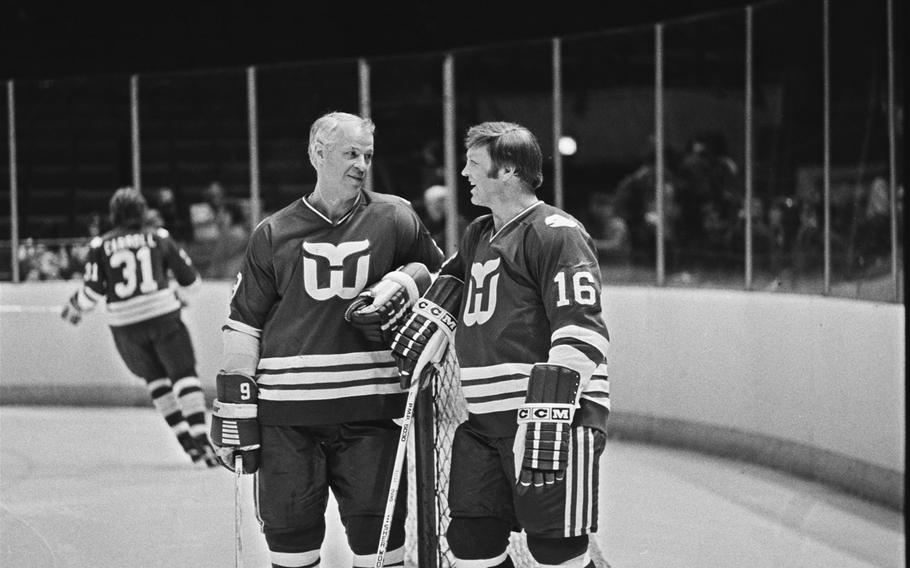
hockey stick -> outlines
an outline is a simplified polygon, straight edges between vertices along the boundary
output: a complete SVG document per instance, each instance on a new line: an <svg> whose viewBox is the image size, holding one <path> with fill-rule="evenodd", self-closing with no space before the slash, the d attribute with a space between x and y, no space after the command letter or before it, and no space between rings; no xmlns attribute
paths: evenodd
<svg viewBox="0 0 910 568"><path fill-rule="evenodd" d="M386 504L377 553L375 568L383 568L386 549L391 528L393 514L401 476L408 438L417 396L420 389L419 377L415 376L409 389L402 426L394 462L388 497Z"/></svg>
<svg viewBox="0 0 910 568"><path fill-rule="evenodd" d="M242 568L243 564L242 555L242 537L241 533L242 525L241 494L241 483L243 468L243 460L242 455L238 453L235 457L234 468L234 510L235 524L234 528L235 536L235 568Z"/></svg>
<svg viewBox="0 0 910 568"><path fill-rule="evenodd" d="M51 306L29 305L0 305L0 313L51 313L59 315L62 311L62 306Z"/></svg>

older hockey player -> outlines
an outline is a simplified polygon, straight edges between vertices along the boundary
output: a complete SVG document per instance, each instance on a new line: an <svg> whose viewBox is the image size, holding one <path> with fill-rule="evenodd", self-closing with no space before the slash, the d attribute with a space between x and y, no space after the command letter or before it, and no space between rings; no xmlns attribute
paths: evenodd
<svg viewBox="0 0 910 568"><path fill-rule="evenodd" d="M147 204L140 191L129 187L118 189L110 199L109 208L113 230L90 241L83 286L76 291L65 305L62 314L63 318L75 325L81 320L83 312L92 310L101 299L106 300L109 325L118 351L129 370L146 381L153 402L175 434L178 441L194 462L203 461L210 466L219 465L207 437L206 406L202 389L195 368L196 363L191 337L181 318L182 299L199 285L198 275L189 258L164 228L145 226ZM176 291L170 287L169 271L178 284Z"/></svg>
<svg viewBox="0 0 910 568"><path fill-rule="evenodd" d="M400 429L393 419L402 417L407 394L399 387L399 373L389 348L392 331L430 281L430 271L437 271L444 257L409 203L401 198L367 191L363 187L373 159L374 123L357 115L335 112L318 118L311 127L308 153L318 178L314 190L261 222L253 233L235 286L223 335L223 357L212 423L212 438L224 463L232 468L239 453L244 473L257 473L257 509L274 567L306 567L319 565L329 489L334 493L356 567L374 566ZM406 489L400 492L385 558L388 566L403 566Z"/></svg>
<svg viewBox="0 0 910 568"><path fill-rule="evenodd" d="M458 252L445 261L439 275L393 338L393 350L406 383L435 375L429 370L440 361L453 335L469 417L457 428L453 443L448 504L452 515L446 538L460 565L478 568L514 566L507 553L510 531L525 529L529 551L541 566L594 567L588 552L589 534L597 531L598 462L604 447L609 401L606 365L608 334L602 317L600 272L592 240L577 219L539 200L534 192L542 183L540 147L532 133L520 125L503 122L487 122L469 128L466 139L466 165L462 172L471 184L472 203L489 208L492 214L479 217L467 229Z"/></svg>

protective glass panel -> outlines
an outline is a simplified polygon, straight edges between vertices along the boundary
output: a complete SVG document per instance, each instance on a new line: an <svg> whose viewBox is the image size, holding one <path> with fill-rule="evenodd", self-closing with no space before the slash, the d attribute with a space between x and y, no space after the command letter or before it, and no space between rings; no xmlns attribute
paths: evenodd
<svg viewBox="0 0 910 568"><path fill-rule="evenodd" d="M113 76L56 80L24 81L16 83L16 126L19 227L21 243L20 279L28 280L68 279L81 276L84 260L85 244L90 237L106 229L109 198L117 187L130 184L131 168L130 159L129 78Z"/></svg>
<svg viewBox="0 0 910 568"><path fill-rule="evenodd" d="M654 158L654 33L651 25L609 34L587 35L563 40L561 45L563 134L574 140L574 152L563 156L567 209L582 221L595 241L605 284L653 284L656 280L656 242L654 197L656 184Z"/></svg>
<svg viewBox="0 0 910 568"><path fill-rule="evenodd" d="M316 174L309 160L308 153L309 130L313 122L325 113L336 111L360 114L357 64L354 59L338 62L324 62L302 65L269 66L258 68L256 74L257 88L260 174L260 188L263 215L267 215L283 208L312 190L316 181Z"/></svg>
<svg viewBox="0 0 910 568"><path fill-rule="evenodd" d="M382 58L369 60L371 88L371 115L377 125L376 146L373 168L373 183L376 191L398 195L410 200L440 247L446 251L446 200L451 192L445 185L443 123L443 56L436 54L418 56ZM465 222L460 222L459 227L463 229Z"/></svg>
<svg viewBox="0 0 910 568"><path fill-rule="evenodd" d="M888 74L886 5L884 1L868 2L847 0L830 3L831 37L830 50L831 86L831 295L885 301L893 300L895 291L891 259L891 196L888 145Z"/></svg>
<svg viewBox="0 0 910 568"><path fill-rule="evenodd" d="M233 278L249 234L249 164L246 80L243 68L226 71L141 77L139 83L140 146L141 156L141 184L151 206L159 212L162 224L183 244L203 278Z"/></svg>
<svg viewBox="0 0 910 568"><path fill-rule="evenodd" d="M543 154L543 184L538 190L538 196L548 203L554 204L553 167L553 106L552 41L539 40L480 49L459 51L455 55L456 129L456 166L459 172L465 167L464 138L470 126L486 121L503 121L514 122L526 127L536 136ZM469 220L488 213L489 209L471 204L470 184L458 173L459 208Z"/></svg>
<svg viewBox="0 0 910 568"><path fill-rule="evenodd" d="M9 83L3 82L0 97L0 179L0 220L0 281L10 281L13 277L13 268L12 234L11 204L10 199L11 193L10 170L9 123L8 87Z"/></svg>
<svg viewBox="0 0 910 568"><path fill-rule="evenodd" d="M730 288L744 288L744 242L743 171L745 111L744 104L744 62L745 28L744 10L737 9L713 15L667 24L663 31L664 125L667 158L666 163L665 226L669 242L666 259L667 285Z"/></svg>

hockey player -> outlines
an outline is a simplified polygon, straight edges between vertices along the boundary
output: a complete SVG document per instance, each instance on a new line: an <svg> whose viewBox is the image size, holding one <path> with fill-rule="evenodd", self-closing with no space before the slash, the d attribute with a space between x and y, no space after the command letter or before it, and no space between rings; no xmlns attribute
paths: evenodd
<svg viewBox="0 0 910 568"><path fill-rule="evenodd" d="M195 369L196 362L191 337L181 317L182 299L199 288L199 279L190 259L165 229L146 226L147 203L139 190L127 187L116 190L109 203L110 217L114 229L90 241L83 285L68 299L61 316L74 325L79 323L84 312L93 309L99 301L106 300L109 324L117 350L130 371L145 380L154 405L163 416L183 448L194 462L204 462L211 467L219 464L207 437L206 408L203 391ZM178 285L175 290L170 287L171 274Z"/></svg>
<svg viewBox="0 0 910 568"><path fill-rule="evenodd" d="M335 111L317 119L311 127L308 154L318 178L314 190L263 221L253 232L230 302L230 314L223 329L223 356L212 423L212 439L224 464L233 469L239 454L244 473L257 473L257 507L273 567L318 566L325 529L325 514L329 489L333 490L356 568L374 565L400 430L394 419L403 417L406 394L400 387L397 367L390 351L391 330L430 282L430 272L438 270L444 257L408 201L363 189L372 162L374 125L369 119ZM385 558L387 566L404 566L405 477L403 476ZM399 307L390 311L378 309L389 304Z"/></svg>
<svg viewBox="0 0 910 568"><path fill-rule="evenodd" d="M598 461L604 449L609 400L606 366L608 332L602 317L600 272L593 242L581 224L570 215L537 199L535 191L542 183L540 148L533 134L521 125L488 121L468 129L465 146L467 162L462 174L470 181L472 203L489 208L492 214L479 217L467 228L458 251L445 262L438 277L394 335L393 348L405 384L435 375L431 370L454 339L469 416L456 430L453 443L448 501L451 517L446 539L460 564L478 568L514 566L507 553L510 532L525 529L529 551L541 566L594 567L588 552L588 536L597 530Z"/></svg>

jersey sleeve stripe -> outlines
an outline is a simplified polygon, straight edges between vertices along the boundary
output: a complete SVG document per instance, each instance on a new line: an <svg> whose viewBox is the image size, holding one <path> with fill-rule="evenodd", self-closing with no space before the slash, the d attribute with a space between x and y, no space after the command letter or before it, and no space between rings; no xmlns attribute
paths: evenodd
<svg viewBox="0 0 910 568"><path fill-rule="evenodd" d="M261 329L257 328L229 318L224 327L232 329L238 332L244 333L258 339L261 337Z"/></svg>
<svg viewBox="0 0 910 568"><path fill-rule="evenodd" d="M578 372L582 379L582 386L590 379L596 368L596 363L586 354L573 345L564 344L554 346L550 349L547 363L563 366Z"/></svg>
<svg viewBox="0 0 910 568"><path fill-rule="evenodd" d="M568 325L555 330L551 336L551 344L564 339L569 339L582 341L593 346L601 353L602 357L606 358L609 345L609 340L600 332L587 328L576 325Z"/></svg>

